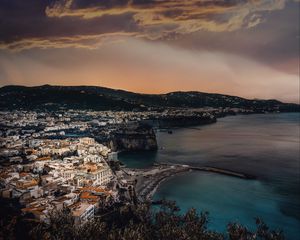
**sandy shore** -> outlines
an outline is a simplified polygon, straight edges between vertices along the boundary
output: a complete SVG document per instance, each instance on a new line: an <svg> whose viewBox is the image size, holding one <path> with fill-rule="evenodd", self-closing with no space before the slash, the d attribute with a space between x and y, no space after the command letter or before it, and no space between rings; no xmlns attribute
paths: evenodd
<svg viewBox="0 0 300 240"><path fill-rule="evenodd" d="M154 194L161 183L168 178L180 173L190 171L201 171L208 172L225 175L233 177L236 177L244 179L255 179L255 177L242 173L229 170L211 167L195 167L187 165L174 164L172 165L163 163L152 167L148 169L134 169L124 168L123 170L127 175L131 182L135 182L135 189L136 195L139 201L143 202L144 201L151 201Z"/></svg>
<svg viewBox="0 0 300 240"><path fill-rule="evenodd" d="M151 201L153 196L155 193L160 184L167 179L175 175L180 173L189 171L190 169L188 167L180 166L162 166L158 168L157 167L152 169L148 171L141 171L137 172L137 176L136 178L137 180L135 188L136 193L139 200L140 201Z"/></svg>

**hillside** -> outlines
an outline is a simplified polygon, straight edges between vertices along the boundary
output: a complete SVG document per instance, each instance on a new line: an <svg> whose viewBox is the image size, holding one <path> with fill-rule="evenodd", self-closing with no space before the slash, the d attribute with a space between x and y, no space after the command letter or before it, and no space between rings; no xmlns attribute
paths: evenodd
<svg viewBox="0 0 300 240"><path fill-rule="evenodd" d="M251 100L239 97L219 94L213 94L193 91L189 92L173 92L165 94L142 94L108 88L91 86L56 86L44 85L35 87L15 86L7 86L0 88L0 110L9 110L18 109L31 110L44 109L53 110L66 108L81 109L106 110L124 110L145 109L148 107L160 108L171 107L189 108L212 107L228 107L232 108L236 107L257 110L257 111L264 110L299 111L299 105L295 104L288 104L275 100Z"/></svg>

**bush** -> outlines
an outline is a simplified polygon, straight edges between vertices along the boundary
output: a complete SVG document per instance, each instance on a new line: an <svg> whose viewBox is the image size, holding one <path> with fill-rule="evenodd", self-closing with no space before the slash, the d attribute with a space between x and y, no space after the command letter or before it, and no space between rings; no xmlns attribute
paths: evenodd
<svg viewBox="0 0 300 240"><path fill-rule="evenodd" d="M284 238L282 232L271 231L261 220L257 219L257 229L253 232L237 223L228 224L227 233L223 234L213 231L207 229L208 217L208 213L203 213L199 214L195 209L191 209L183 214L179 214L179 209L174 202L164 201L159 209L154 211L149 204L144 204L123 206L102 217L87 222L79 226L75 225L74 221L68 210L64 210L61 212L56 212L51 216L49 224L41 223L30 231L30 235L32 239L53 239L57 240L62 239L66 240L70 239L111 240L153 240L155 239L162 240L226 240L283 240Z"/></svg>

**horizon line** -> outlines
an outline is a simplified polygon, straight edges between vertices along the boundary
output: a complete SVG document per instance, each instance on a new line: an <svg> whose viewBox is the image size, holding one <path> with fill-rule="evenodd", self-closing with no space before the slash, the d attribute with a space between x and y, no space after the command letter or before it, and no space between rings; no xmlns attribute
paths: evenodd
<svg viewBox="0 0 300 240"><path fill-rule="evenodd" d="M0 89L7 87L18 87L35 88L47 86L52 87L92 87L108 89L117 91L121 91L130 93L146 95L166 95L174 93L198 93L209 94L222 95L226 96L242 98L242 99L256 101L254 100L263 101L270 101L274 100L282 103L291 104L295 104L300 105L300 100L299 98L299 103L291 102L284 102L274 98L267 99L255 98L250 99L250 98L243 97L236 95L232 95L224 93L210 92L205 92L198 90L190 90L182 91L180 90L167 92L157 93L148 93L131 91L126 89L108 87L96 85L54 85L50 84L34 85L30 86L26 85L14 84L9 84L1 86L0 85Z"/></svg>

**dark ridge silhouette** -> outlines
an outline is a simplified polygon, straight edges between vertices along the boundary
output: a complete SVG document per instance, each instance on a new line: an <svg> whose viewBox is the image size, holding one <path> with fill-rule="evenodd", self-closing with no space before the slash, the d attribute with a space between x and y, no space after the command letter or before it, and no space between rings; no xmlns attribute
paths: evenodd
<svg viewBox="0 0 300 240"><path fill-rule="evenodd" d="M257 112L264 111L299 111L300 108L298 104L288 103L283 103L275 99L267 100L252 100L239 97L219 94L198 92L194 91L184 92L174 92L163 94L143 94L126 91L94 86L57 86L45 85L33 87L11 85L0 88L0 110L22 110L41 110L45 109L49 110L66 109L81 109L104 110L123 110L127 111L136 110L144 110L150 107L155 108L164 108L168 107L183 108L219 107L240 108L250 109Z"/></svg>

